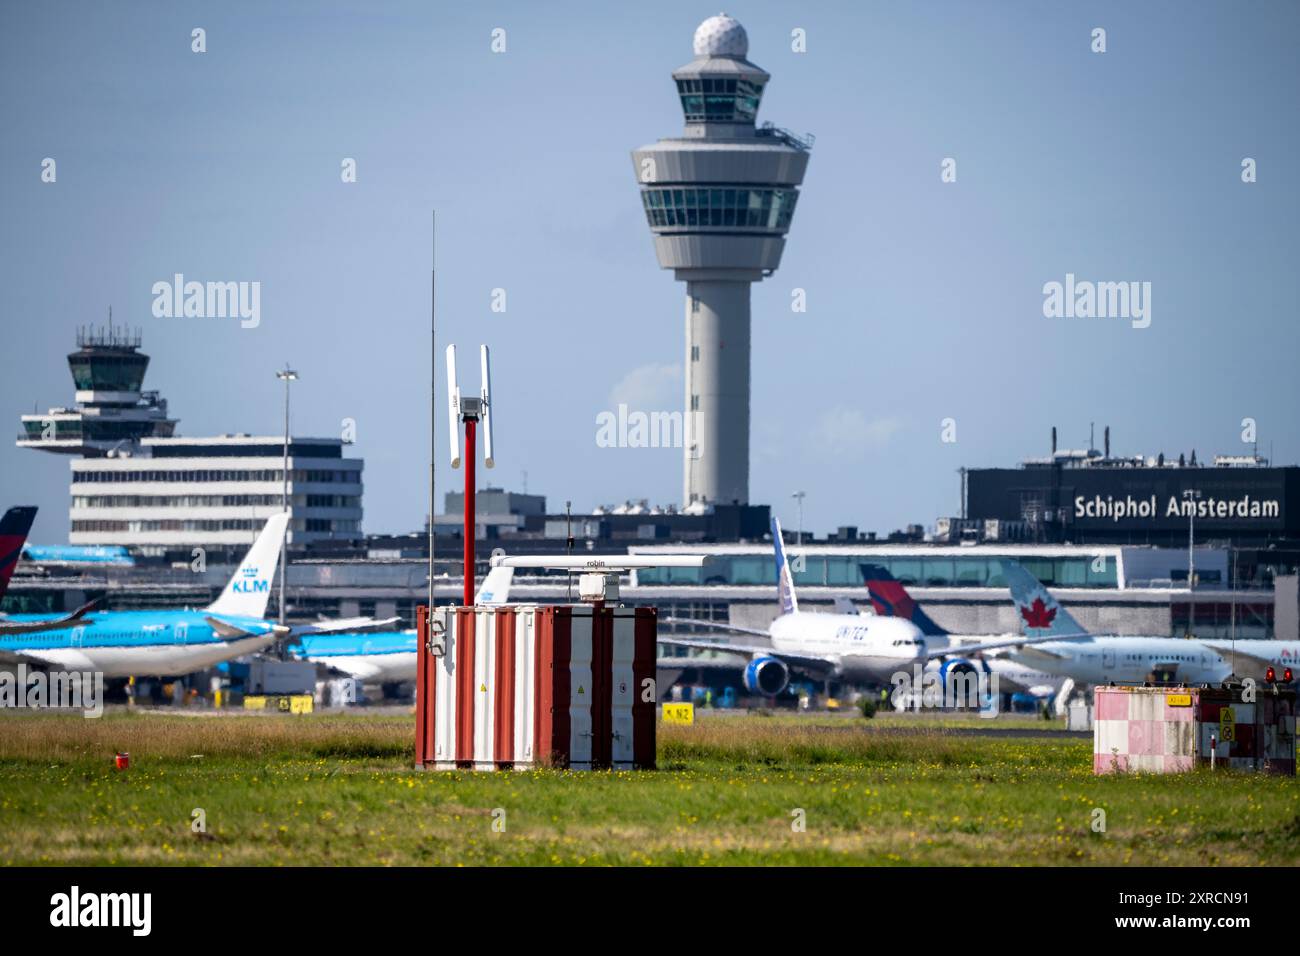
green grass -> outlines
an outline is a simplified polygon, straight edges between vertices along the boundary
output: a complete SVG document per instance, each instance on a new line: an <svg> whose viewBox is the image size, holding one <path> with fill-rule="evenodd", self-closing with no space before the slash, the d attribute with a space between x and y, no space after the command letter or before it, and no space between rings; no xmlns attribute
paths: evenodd
<svg viewBox="0 0 1300 956"><path fill-rule="evenodd" d="M7 715L0 719L0 861L10 864L181 864L336 865L359 864L1057 864L1204 865L1295 864L1300 837L1300 790L1295 779L1201 772L1183 775L1094 777L1089 739L990 739L956 734L922 720L853 721L838 717L701 719L693 728L660 727L658 772L442 773L411 770L413 723L409 716L199 717L114 713L97 720L61 715ZM1094 807L1106 810L1106 833L1091 832ZM193 809L206 811L206 834L191 832ZM131 752L129 771L111 768L117 750ZM791 831L796 808L806 815L806 832ZM505 812L505 833L492 828L497 808Z"/></svg>

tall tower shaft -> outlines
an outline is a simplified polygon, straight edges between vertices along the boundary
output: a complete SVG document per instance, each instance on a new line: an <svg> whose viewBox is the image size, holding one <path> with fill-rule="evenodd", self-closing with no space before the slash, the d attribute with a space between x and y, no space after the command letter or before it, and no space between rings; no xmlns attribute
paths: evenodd
<svg viewBox="0 0 1300 956"><path fill-rule="evenodd" d="M632 157L659 264L686 284L683 507L702 511L712 504L749 503L750 285L773 273L779 265L812 144L768 123L758 128L754 122L769 74L747 60L748 39L739 22L723 14L702 22L694 37L695 60L673 73L687 123L683 135L634 150Z"/></svg>

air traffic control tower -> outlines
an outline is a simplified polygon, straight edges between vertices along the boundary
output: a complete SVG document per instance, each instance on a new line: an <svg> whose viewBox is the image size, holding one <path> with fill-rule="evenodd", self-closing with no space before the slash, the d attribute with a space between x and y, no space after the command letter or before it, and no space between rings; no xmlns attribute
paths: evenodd
<svg viewBox="0 0 1300 956"><path fill-rule="evenodd" d="M768 123L756 127L756 113L770 75L747 60L748 37L741 23L723 13L703 21L694 34L694 60L673 72L686 120L684 135L637 149L632 155L659 264L687 284L685 380L683 508L701 512L713 504L749 503L750 286L778 268L813 140L799 137Z"/></svg>

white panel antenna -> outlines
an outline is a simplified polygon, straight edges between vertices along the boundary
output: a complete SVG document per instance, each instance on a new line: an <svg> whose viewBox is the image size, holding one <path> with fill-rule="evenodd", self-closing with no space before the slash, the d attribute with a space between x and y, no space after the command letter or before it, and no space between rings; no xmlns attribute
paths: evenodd
<svg viewBox="0 0 1300 956"><path fill-rule="evenodd" d="M452 469L459 468L461 459L460 436L460 390L457 383L456 366L456 350L454 344L446 346L449 434Z"/></svg>
<svg viewBox="0 0 1300 956"><path fill-rule="evenodd" d="M490 390L491 386L490 371L490 359L488 346L484 344L480 348L481 365L482 405L481 413L484 447L485 464L487 468L494 468L494 455Z"/></svg>

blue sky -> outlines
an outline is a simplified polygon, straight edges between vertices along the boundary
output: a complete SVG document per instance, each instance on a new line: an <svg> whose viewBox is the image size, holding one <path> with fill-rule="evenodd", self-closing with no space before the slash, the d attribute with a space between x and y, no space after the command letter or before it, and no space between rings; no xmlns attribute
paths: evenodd
<svg viewBox="0 0 1300 956"><path fill-rule="evenodd" d="M168 397L183 434L279 433L280 393L273 371L288 359L296 368L294 432L333 436L352 417L366 465L366 531L409 531L422 524L427 496L430 210L439 212L438 305L441 340L493 346L499 447L493 482L547 494L553 510L637 498L674 503L680 494L680 450L597 448L595 416L624 400L649 410L681 408L682 287L656 264L628 152L683 126L669 72L691 59L691 33L714 7L667 0L657 3L7 3L0 10L0 286L6 346L0 351L0 408L16 435L20 413L73 400L65 359L78 325L114 318L141 328L152 364L146 384ZM732 3L726 9L749 29L750 59L773 74L759 117L818 137L780 271L754 288L751 496L793 523L792 490L806 489L805 524L821 531L842 523L883 531L957 512L959 466L1006 465L1045 451L1053 423L1065 447L1085 447L1090 422L1111 426L1116 453L1242 453L1241 419L1257 419L1262 450L1284 464L1298 461L1295 282L1300 190L1293 166L1300 149L1300 5L1292 3ZM197 280L262 282L262 325L243 330L235 320L153 318L151 285L178 272ZM68 460L15 448L0 442L4 502L41 505L34 541L67 540ZM1143 330L1119 320L1044 318L1042 285L1065 278L1152 283L1152 325ZM57 159L58 183L40 182L42 158ZM342 158L357 159L358 183L340 182ZM1258 183L1241 183L1242 158L1258 161ZM943 158L957 159L957 183L940 183ZM190 52L192 28L207 30L207 53ZM1090 52L1092 28L1106 29L1107 52ZM806 289L808 312L791 313L792 289ZM957 442L939 440L946 417L957 420ZM806 31L807 53L791 51L791 30ZM505 29L506 53L491 52L493 28ZM491 311L495 288L506 289L506 312ZM460 483L440 457L439 482Z"/></svg>

